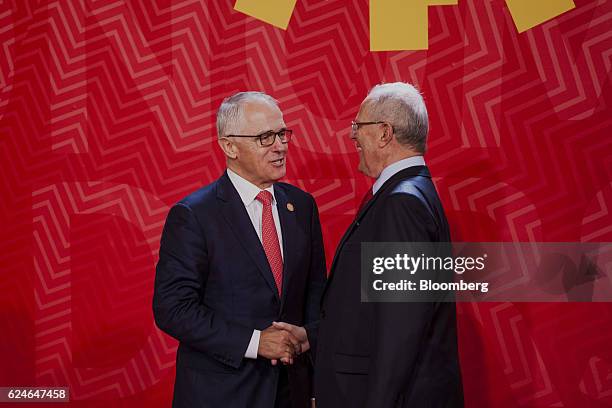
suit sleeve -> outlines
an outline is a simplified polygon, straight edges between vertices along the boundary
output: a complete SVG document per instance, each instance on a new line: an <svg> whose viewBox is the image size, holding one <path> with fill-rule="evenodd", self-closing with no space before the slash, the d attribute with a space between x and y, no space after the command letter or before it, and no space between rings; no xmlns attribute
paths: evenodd
<svg viewBox="0 0 612 408"><path fill-rule="evenodd" d="M424 338L435 307L435 303L390 303L381 302L375 304L375 326L373 330L374 341L369 370L367 407L395 407L401 393L413 374L418 358L418 351ZM384 213L375 235L375 242L431 242L430 231L434 228L431 216L422 202L412 195L399 193L389 196L385 204Z"/></svg>
<svg viewBox="0 0 612 408"><path fill-rule="evenodd" d="M222 363L237 368L241 362L253 333L253 329L234 324L217 315L200 302L200 296L206 284L208 276L208 256L205 236L193 212L187 205L179 203L170 210L164 227L160 246L159 261L157 265L153 301L153 310L156 323L161 330L192 348L207 354Z"/></svg>
<svg viewBox="0 0 612 408"><path fill-rule="evenodd" d="M310 264L306 299L304 324L310 345L311 355L316 349L317 336L320 314L320 303L326 280L326 268L325 257L322 234L318 210L316 203L312 198L311 235L311 245Z"/></svg>

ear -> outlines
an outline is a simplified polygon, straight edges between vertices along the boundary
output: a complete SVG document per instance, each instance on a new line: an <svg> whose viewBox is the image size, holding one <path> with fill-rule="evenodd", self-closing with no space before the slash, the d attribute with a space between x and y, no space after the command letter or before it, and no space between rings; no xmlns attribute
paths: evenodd
<svg viewBox="0 0 612 408"><path fill-rule="evenodd" d="M384 147L392 141L393 137L393 128L389 125L384 123L383 128L383 132L379 140L379 145L380 147Z"/></svg>
<svg viewBox="0 0 612 408"><path fill-rule="evenodd" d="M221 148L226 156L231 159L236 159L237 157L237 146L228 138L218 138L218 143Z"/></svg>

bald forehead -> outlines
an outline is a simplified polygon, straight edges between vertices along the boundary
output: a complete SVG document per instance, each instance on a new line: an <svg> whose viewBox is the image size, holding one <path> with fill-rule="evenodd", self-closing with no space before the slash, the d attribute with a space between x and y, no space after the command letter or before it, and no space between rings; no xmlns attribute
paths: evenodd
<svg viewBox="0 0 612 408"><path fill-rule="evenodd" d="M276 111L281 114L282 114L280 110L277 106L270 102L263 99L254 99L247 101L243 102L243 108L245 112L271 111Z"/></svg>
<svg viewBox="0 0 612 408"><path fill-rule="evenodd" d="M366 119L368 119L371 114L371 105L373 102L372 100L366 97L362 102L359 109L358 114L358 119L362 121Z"/></svg>
<svg viewBox="0 0 612 408"><path fill-rule="evenodd" d="M240 121L241 132L248 134L259 134L271 130L279 130L285 126L282 113L278 106L263 99L254 99L244 103L242 107L242 117Z"/></svg>

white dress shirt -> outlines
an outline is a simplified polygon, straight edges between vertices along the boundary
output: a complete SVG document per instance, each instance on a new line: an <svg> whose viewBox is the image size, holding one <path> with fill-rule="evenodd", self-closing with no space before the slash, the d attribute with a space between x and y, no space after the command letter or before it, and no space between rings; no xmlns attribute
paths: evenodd
<svg viewBox="0 0 612 408"><path fill-rule="evenodd" d="M410 167L417 166L424 166L425 162L423 156L413 156L408 158L400 160L389 165L383 169L380 175L375 182L372 187L372 191L373 195L382 187L384 183L388 180L394 175L400 171Z"/></svg>
<svg viewBox="0 0 612 408"><path fill-rule="evenodd" d="M258 187L231 170L227 168L227 173L230 180L237 191L243 203L258 237L262 242L262 222L263 204L255 198L263 190ZM281 251L281 255L284 259L282 234L276 201L273 186L264 189L272 194L272 213L279 241ZM255 329L244 356L248 358L256 359L261 332Z"/></svg>

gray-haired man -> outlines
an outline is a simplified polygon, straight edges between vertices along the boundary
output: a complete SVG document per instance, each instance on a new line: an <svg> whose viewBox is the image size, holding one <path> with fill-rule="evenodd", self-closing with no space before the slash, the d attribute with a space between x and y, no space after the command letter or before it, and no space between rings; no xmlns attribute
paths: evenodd
<svg viewBox="0 0 612 408"><path fill-rule="evenodd" d="M352 407L383 408L408 407L463 407L461 378L458 359L455 308L454 303L361 303L360 298L360 254L362 242L450 242L449 227L439 198L424 160L428 129L427 111L420 93L412 86L403 82L375 86L362 103L352 127L352 136L360 156L359 170L375 180L370 198L362 207L338 246L322 301L315 369L315 393L318 408Z"/></svg>
<svg viewBox="0 0 612 408"><path fill-rule="evenodd" d="M173 407L209 407L302 408L308 406L310 398L308 360L301 352L305 341L273 326L273 321L284 321L303 328L310 345L314 343L321 295L325 281L325 261L317 207L312 196L289 184L278 182L286 173L287 148L292 134L286 127L277 102L268 95L257 92L242 92L225 99L219 109L217 117L219 144L226 157L227 170L218 180L192 193L173 206L168 215L162 237L156 274L153 307L156 323L164 331L179 340ZM278 359L292 365L277 364Z"/></svg>

